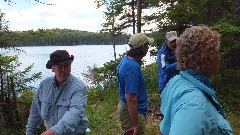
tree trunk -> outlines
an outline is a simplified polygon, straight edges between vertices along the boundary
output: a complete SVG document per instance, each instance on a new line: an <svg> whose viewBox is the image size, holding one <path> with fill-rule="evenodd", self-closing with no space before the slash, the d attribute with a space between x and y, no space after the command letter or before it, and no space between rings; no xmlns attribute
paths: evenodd
<svg viewBox="0 0 240 135"><path fill-rule="evenodd" d="M135 13L134 9L136 8L134 8L135 6L134 2L135 4L134 0L132 0L132 6L131 4L132 8L132 15L133 21L132 19L133 23L132 21L133 25L133 34L135 34L135 33L136 29L135 31L136 26Z"/></svg>
<svg viewBox="0 0 240 135"><path fill-rule="evenodd" d="M142 7L143 1L141 0L137 0L137 33L140 33L141 31L141 21Z"/></svg>
<svg viewBox="0 0 240 135"><path fill-rule="evenodd" d="M0 76L1 90L0 99L0 103L3 103L4 99L4 95L3 84L4 86L3 81L3 74L1 68L0 69ZM0 65L0 67L1 67L1 66Z"/></svg>

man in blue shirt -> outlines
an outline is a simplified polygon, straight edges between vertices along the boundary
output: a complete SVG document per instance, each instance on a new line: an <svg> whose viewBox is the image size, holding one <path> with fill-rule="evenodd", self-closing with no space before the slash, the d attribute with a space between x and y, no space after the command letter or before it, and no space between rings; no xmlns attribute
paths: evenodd
<svg viewBox="0 0 240 135"><path fill-rule="evenodd" d="M180 71L176 70L176 65L177 65L174 54L174 51L176 47L176 40L178 39L176 31L170 31L166 33L166 38L164 43L163 44L161 48L158 52L157 57L157 61L159 68L159 92L161 93L164 89L169 80L174 76L180 73L178 72Z"/></svg>
<svg viewBox="0 0 240 135"><path fill-rule="evenodd" d="M134 135L146 135L146 123L145 116L147 112L148 108L148 100L146 88L143 74L141 68L141 61L143 57L147 54L149 47L148 45L154 42L153 38L148 38L145 34L141 33L136 33L130 37L129 42L130 49L127 53L127 55L123 57L118 67L118 86L119 96L120 100L118 106L118 115L121 122L123 133L130 131L132 131Z"/></svg>
<svg viewBox="0 0 240 135"><path fill-rule="evenodd" d="M33 100L27 125L26 126L26 135L34 135L36 129L39 125L42 118L46 130L40 135L84 135L86 130L88 126L88 119L85 110L87 103L87 94L86 96L87 89L86 85L79 79L71 74L71 64L74 59L73 55L70 56L66 50L58 50L51 53L50 58L46 65L46 69L52 69L56 76L49 77L45 79L41 82L37 92Z"/></svg>

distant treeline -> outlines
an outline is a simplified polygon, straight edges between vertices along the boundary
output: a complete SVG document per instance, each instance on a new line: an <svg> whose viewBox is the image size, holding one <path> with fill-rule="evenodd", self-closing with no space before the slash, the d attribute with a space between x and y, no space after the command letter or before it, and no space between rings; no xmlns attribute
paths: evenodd
<svg viewBox="0 0 240 135"><path fill-rule="evenodd" d="M16 46L14 47L21 46L34 46L63 45L67 46L76 45L112 45L113 43L113 37L111 34L107 33L100 33L84 31L67 29L60 29L56 28L58 29L39 29L35 31L34 30L22 31L13 31L10 33L10 37L12 41L10 46ZM129 40L129 35L123 34L114 37L114 41L116 45L127 44L128 38Z"/></svg>

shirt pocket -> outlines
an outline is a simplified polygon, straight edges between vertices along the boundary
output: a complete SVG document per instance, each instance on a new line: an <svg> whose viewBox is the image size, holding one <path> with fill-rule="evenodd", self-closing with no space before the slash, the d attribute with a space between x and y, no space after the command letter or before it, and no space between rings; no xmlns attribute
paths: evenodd
<svg viewBox="0 0 240 135"><path fill-rule="evenodd" d="M52 107L52 103L47 101L43 101L45 102L42 102L41 109L41 113L42 119L46 121L47 120L49 119L51 113Z"/></svg>
<svg viewBox="0 0 240 135"><path fill-rule="evenodd" d="M71 100L69 99L64 99L60 100L57 104L58 112L58 118L61 119L66 112L69 111Z"/></svg>

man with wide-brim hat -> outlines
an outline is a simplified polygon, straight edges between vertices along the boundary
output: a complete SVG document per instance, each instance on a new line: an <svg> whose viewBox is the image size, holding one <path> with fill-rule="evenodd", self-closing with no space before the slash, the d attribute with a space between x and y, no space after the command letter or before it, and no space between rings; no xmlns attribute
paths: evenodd
<svg viewBox="0 0 240 135"><path fill-rule="evenodd" d="M74 56L72 55L70 56L68 52L65 50L57 50L50 54L50 60L47 62L46 67L48 69L52 69L53 72L55 72L56 80L57 85L59 85L63 83L67 78L70 74L71 70L71 63L73 62L74 58Z"/></svg>
<svg viewBox="0 0 240 135"><path fill-rule="evenodd" d="M71 63L74 59L74 56L72 55L70 56L68 52L65 50L57 50L50 54L50 60L47 62L46 67L47 69L51 69L53 65L60 65L67 64Z"/></svg>
<svg viewBox="0 0 240 135"><path fill-rule="evenodd" d="M44 121L44 125L47 129L40 135L54 135L58 134L71 135L84 135L88 125L88 120L85 109L87 104L87 97L86 93L87 89L86 85L78 78L71 74L71 65L74 59L73 55L70 56L66 50L57 50L50 54L50 58L46 65L46 69L51 69L55 74L54 76L46 78L41 82L37 92L32 103L30 113L26 127L26 135L31 135L35 134L35 131L40 123L41 119Z"/></svg>

